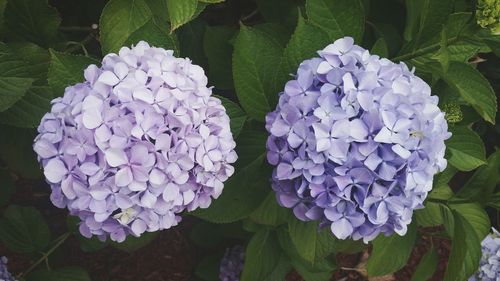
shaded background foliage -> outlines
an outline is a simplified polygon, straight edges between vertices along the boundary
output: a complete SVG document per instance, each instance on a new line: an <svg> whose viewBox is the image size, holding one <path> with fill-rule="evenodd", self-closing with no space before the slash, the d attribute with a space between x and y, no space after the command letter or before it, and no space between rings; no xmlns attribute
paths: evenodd
<svg viewBox="0 0 500 281"><path fill-rule="evenodd" d="M142 280L217 280L219 262L225 248L235 244L246 244L246 260L241 280L283 280L293 268L305 281L330 280L342 267L341 253L359 253L369 248L370 256L357 271L366 276L382 276L399 271L408 263L412 264L411 275L397 280L426 280L434 275L435 280L466 280L477 268L480 255L480 242L493 226L498 227L500 200L500 155L497 149L500 130L496 113L500 79L500 37L475 23L475 1L459 0L225 0L50 0L0 0L0 130L0 203L2 211L0 222L1 249L12 255L11 262L20 278L30 280L128 280L126 276ZM85 239L77 233L76 221L48 203L49 188L43 181L31 145L39 120L50 107L49 101L63 94L65 87L83 79L83 69L89 64L98 63L102 56L143 39L156 46L174 50L176 55L190 58L205 69L215 94L221 96L230 116L239 158L235 175L227 182L222 196L208 209L186 214L186 221L176 229L129 239L122 244L100 242L96 239ZM370 246L357 242L335 240L329 231L317 231L316 222L300 222L286 210L277 205L269 183L271 171L265 160L265 141L267 137L263 124L265 114L275 108L278 93L302 60L314 56L316 51L342 36L353 36L358 44L381 56L408 63L432 88L447 116L453 136L447 143L448 168L435 177L434 187L425 204L426 208L415 212L414 222L405 236L378 237ZM155 259L154 255L175 256L140 265L131 272L123 267L111 271L122 259L133 265L136 260ZM448 263L441 267L442 243L450 246ZM422 252L416 258L411 252Z"/></svg>

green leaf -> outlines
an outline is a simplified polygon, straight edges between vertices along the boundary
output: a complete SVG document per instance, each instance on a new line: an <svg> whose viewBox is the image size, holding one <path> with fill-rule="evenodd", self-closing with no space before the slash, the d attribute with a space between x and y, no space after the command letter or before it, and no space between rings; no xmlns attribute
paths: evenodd
<svg viewBox="0 0 500 281"><path fill-rule="evenodd" d="M453 0L431 1L433 0L406 0L407 18L406 28L404 34L406 41L412 41L410 45L414 47L420 46L424 43L428 41L437 34L440 34L441 29L446 20L448 15L453 11Z"/></svg>
<svg viewBox="0 0 500 281"><path fill-rule="evenodd" d="M486 164L485 147L479 135L467 127L455 126L450 128L452 135L452 137L446 141L447 150L451 155L447 157L451 165L462 171L470 171L482 165Z"/></svg>
<svg viewBox="0 0 500 281"><path fill-rule="evenodd" d="M87 238L79 234L77 234L77 238L80 244L80 249L86 253L90 253L98 251L107 247L108 243L107 242L103 242L96 236L92 236L91 238Z"/></svg>
<svg viewBox="0 0 500 281"><path fill-rule="evenodd" d="M332 273L336 268L336 265L329 259L322 258L313 266L308 262L304 260L298 252L290 237L288 230L284 228L280 228L277 233L279 242L281 247L286 254L290 260L295 270L307 281L326 281L331 279ZM330 234L331 237L331 231Z"/></svg>
<svg viewBox="0 0 500 281"><path fill-rule="evenodd" d="M302 61L317 56L316 52L327 46L327 44L331 43L326 33L319 28L311 24L300 16L299 17L298 24L292 36L285 49L281 67L282 70L280 75L277 80L277 84L283 88L286 81L289 80L290 74L296 73L297 68Z"/></svg>
<svg viewBox="0 0 500 281"><path fill-rule="evenodd" d="M387 57L389 56L389 52L387 44L384 38L380 37L382 38L377 39L372 48L371 51L372 54L378 55L381 57Z"/></svg>
<svg viewBox="0 0 500 281"><path fill-rule="evenodd" d="M291 218L289 221L289 233L293 243L298 252L301 257L313 266L316 259L316 255L318 234L318 224L315 222L302 222L295 218ZM303 238L307 237L307 239Z"/></svg>
<svg viewBox="0 0 500 281"><path fill-rule="evenodd" d="M0 35L3 36L5 32L5 18L4 14L5 8L7 4L7 0L0 0Z"/></svg>
<svg viewBox="0 0 500 281"><path fill-rule="evenodd" d="M182 26L178 29L177 34L179 39L180 47L180 51L181 57L187 57L191 59L195 64L199 65L204 68L207 66L207 59L205 56L203 48L203 42L204 34L206 30L206 26L205 22L200 19L196 19Z"/></svg>
<svg viewBox="0 0 500 281"><path fill-rule="evenodd" d="M0 130L4 135L9 137L0 138L0 157L10 170L15 173L26 179L39 179L42 175L41 170L36 158L36 155L33 151L33 140L35 137L35 130L32 129L20 128L4 125L0 125Z"/></svg>
<svg viewBox="0 0 500 281"><path fill-rule="evenodd" d="M223 229L217 225L203 221L200 221L194 225L191 231L189 236L192 241L199 247L206 249L212 249L219 244L224 240Z"/></svg>
<svg viewBox="0 0 500 281"><path fill-rule="evenodd" d="M123 251L129 253L135 252L137 250L146 246L152 242L158 235L160 233L156 232L145 232L147 233L143 233L140 237L128 236L125 241L119 243L113 241L110 243L112 247Z"/></svg>
<svg viewBox="0 0 500 281"><path fill-rule="evenodd" d="M30 78L30 65L12 52L6 44L0 42L0 112L5 111L6 110L23 97L34 81L35 79Z"/></svg>
<svg viewBox="0 0 500 281"><path fill-rule="evenodd" d="M216 223L228 223L237 221L250 215L262 202L270 189L269 178L271 174L269 167L264 163L266 154L265 149L265 143L267 136L265 132L259 129L245 127L242 131L238 139L236 150L239 158L236 164L236 169L235 174L228 179L224 185L224 189L220 197L212 202L209 208L196 210L190 213L205 220Z"/></svg>
<svg viewBox="0 0 500 281"><path fill-rule="evenodd" d="M482 241L490 231L491 225L488 215L484 209L480 205L476 203L469 203L465 204L449 204L450 208L455 212L461 215L472 227L478 239Z"/></svg>
<svg viewBox="0 0 500 281"><path fill-rule="evenodd" d="M440 204L432 202L425 202L424 205L425 206L423 209L419 209L415 211L415 219L418 226L429 227L433 227L438 226L443 224L443 221L441 215L441 210L439 206Z"/></svg>
<svg viewBox="0 0 500 281"><path fill-rule="evenodd" d="M332 280L331 277L332 279L333 270L329 271L322 271L318 272L312 271L304 265L304 264L292 261L294 268L305 281L327 281Z"/></svg>
<svg viewBox="0 0 500 281"><path fill-rule="evenodd" d="M245 257L245 265L241 277L241 281L247 281L264 280L270 276L280 264L282 259L284 258L279 245L276 235L273 231L266 229L262 229L253 236L247 245ZM285 276L282 276L271 280L283 280Z"/></svg>
<svg viewBox="0 0 500 281"><path fill-rule="evenodd" d="M10 137L6 138L0 138L0 158L13 173L17 174L26 179L38 179L41 175L40 168L32 149L33 141L35 137L35 131L31 129L20 128L4 125L0 125L0 130L6 135Z"/></svg>
<svg viewBox="0 0 500 281"><path fill-rule="evenodd" d="M480 241L475 233L473 228L464 217L454 211L455 227L452 244L452 248L450 253L448 262L443 281L461 281L466 280L475 272L478 267L481 256L481 248Z"/></svg>
<svg viewBox="0 0 500 281"><path fill-rule="evenodd" d="M288 273L292 268L290 262L287 257L283 254L282 254L279 259L278 263L273 269L267 276L266 278L262 279L262 281L270 281L281 280L285 280L286 277Z"/></svg>
<svg viewBox="0 0 500 281"><path fill-rule="evenodd" d="M450 198L454 195L454 193L451 189L448 184L443 184L445 185L436 185L431 191L429 195L429 198L446 200ZM450 167L452 167L451 164Z"/></svg>
<svg viewBox="0 0 500 281"><path fill-rule="evenodd" d="M42 46L48 47L56 38L59 25L61 20L56 9L48 5L47 0L9 0L5 9L5 23L13 37L19 41L23 41L24 40L36 43Z"/></svg>
<svg viewBox="0 0 500 281"><path fill-rule="evenodd" d="M215 3L221 3L225 1L226 0L199 0L199 2L214 4Z"/></svg>
<svg viewBox="0 0 500 281"><path fill-rule="evenodd" d="M258 120L263 121L266 114L271 111L277 100L278 92L273 84L283 50L283 46L278 40L267 33L255 28L242 25L234 44L233 63L233 77L238 98L243 108L249 116Z"/></svg>
<svg viewBox="0 0 500 281"><path fill-rule="evenodd" d="M106 54L112 52L117 52L124 44L129 37L137 30L148 22L152 17L152 13L144 0L110 0L103 9L100 20L100 38L103 54Z"/></svg>
<svg viewBox="0 0 500 281"><path fill-rule="evenodd" d="M354 38L356 42L360 43L362 39L364 30L365 22L363 5L360 0L306 0L306 9L308 17L311 23L315 24L328 34L330 40L335 40L345 36L350 36Z"/></svg>
<svg viewBox="0 0 500 281"><path fill-rule="evenodd" d="M36 253L44 250L50 240L50 231L43 217L39 211L32 207L23 207L15 205L12 205L8 207L0 221L0 238L4 244L10 249L16 252L23 253Z"/></svg>
<svg viewBox="0 0 500 281"><path fill-rule="evenodd" d="M230 42L237 30L235 28L226 26L208 26L204 35L203 44L205 53L208 60L208 76L210 83L215 85L216 89L232 89L234 88L232 76L232 65L231 56L233 48Z"/></svg>
<svg viewBox="0 0 500 281"><path fill-rule="evenodd" d="M452 166L447 166L445 170L435 175L434 179L434 183L433 190L442 186L447 186L450 180L454 177L457 172L457 169ZM435 198L441 198L443 197L432 197ZM447 199L448 198L443 198L445 199Z"/></svg>
<svg viewBox="0 0 500 281"><path fill-rule="evenodd" d="M239 105L232 101L226 98L221 96L217 96L221 101L226 110L226 112L228 115L230 119L230 123L231 131L233 135L233 138L236 139L239 135L242 129L247 118L246 114L245 113L239 106Z"/></svg>
<svg viewBox="0 0 500 281"><path fill-rule="evenodd" d="M495 94L487 79L482 76L482 74L470 65L466 63L450 61L448 72L443 74L442 78L468 103L487 121L493 124L495 123L496 110L497 106L497 102Z"/></svg>
<svg viewBox="0 0 500 281"><path fill-rule="evenodd" d="M265 20L267 22L279 23L283 24L288 28L292 29L296 26L297 20L298 10L296 1L292 0L271 0L273 1L265 0L256 0L257 7L259 12Z"/></svg>
<svg viewBox="0 0 500 281"><path fill-rule="evenodd" d="M220 262L223 256L223 255L222 251L221 253L211 254L213 255L206 256L200 261L196 267L195 272L194 272L196 276L204 280L209 281L218 281L219 279L219 274Z"/></svg>
<svg viewBox="0 0 500 281"><path fill-rule="evenodd" d="M170 21L168 12L168 8L167 4L169 0L145 0L146 3L154 16L155 20L157 20L159 25L162 27L166 27L170 32L170 25L169 21Z"/></svg>
<svg viewBox="0 0 500 281"><path fill-rule="evenodd" d="M444 27L441 32L440 50L431 56L432 59L438 62L440 66L443 73L447 72L449 68L450 56L449 50L447 44L447 39L446 30Z"/></svg>
<svg viewBox="0 0 500 281"><path fill-rule="evenodd" d="M91 64L99 65L99 61L85 56L75 55L65 53L61 53L51 49L50 51L51 59L48 76L48 83L54 92L54 96L61 96L64 94L65 88L76 83L80 83L84 81L84 70Z"/></svg>
<svg viewBox="0 0 500 281"><path fill-rule="evenodd" d="M453 238L455 233L455 220L454 215L450 208L446 205L442 204L439 204L440 214L441 217L443 222L443 225L450 238Z"/></svg>
<svg viewBox="0 0 500 281"><path fill-rule="evenodd" d="M126 46L136 45L139 41L146 41L150 46L159 47L163 48L167 50L173 50L176 56L179 54L179 46L176 35L174 33L170 34L168 25L164 25L159 23L156 19L152 19L135 31L129 36L124 44Z"/></svg>
<svg viewBox="0 0 500 281"><path fill-rule="evenodd" d="M68 280L75 281L91 281L91 279L87 272L83 268L77 267L62 267L64 268L59 268L55 270L48 270L44 269L36 271L28 275L27 281L70 281Z"/></svg>
<svg viewBox="0 0 500 281"><path fill-rule="evenodd" d="M367 264L367 271L369 276L383 276L395 272L405 266L413 248L416 238L417 231L415 225L412 224L408 226L408 230L405 236L399 236L398 234L394 234L388 237L380 234L373 242L373 250Z"/></svg>
<svg viewBox="0 0 500 281"><path fill-rule="evenodd" d="M329 228L319 229L317 222L304 222L300 221L294 217L290 217L288 227L291 240L296 249L299 256L303 259L307 266L316 267L317 264L322 262L326 256L336 252L356 252L360 250L359 243L355 241L340 240L334 237ZM303 238L307 236L307 240Z"/></svg>
<svg viewBox="0 0 500 281"><path fill-rule="evenodd" d="M11 176L6 169L0 169L0 207L1 207L8 203L12 195L15 191L15 187Z"/></svg>
<svg viewBox="0 0 500 281"><path fill-rule="evenodd" d="M276 226L286 223L289 213L287 209L280 206L277 204L275 193L272 191L270 191L266 198L262 203L250 216L253 221L263 225Z"/></svg>
<svg viewBox="0 0 500 281"><path fill-rule="evenodd" d="M416 269L412 276L411 281L425 281L432 277L433 276L438 264L438 254L435 248L431 246L431 248L421 259Z"/></svg>
<svg viewBox="0 0 500 281"><path fill-rule="evenodd" d="M500 150L498 150L489 156L487 161L487 165L483 166L476 170L472 176L459 191L457 194L457 197L465 198L469 198L473 201L477 201L484 204L491 202L492 196L498 183L500 182Z"/></svg>
<svg viewBox="0 0 500 281"><path fill-rule="evenodd" d="M169 0L167 3L169 15L171 23L171 31L173 31L191 20L195 15L197 10L198 2L197 0Z"/></svg>
<svg viewBox="0 0 500 281"><path fill-rule="evenodd" d="M36 79L35 80L32 85L39 86L45 86L47 83L47 77L48 69L50 62L50 56L48 50L40 47L32 43L26 42L17 42L13 43L9 43L8 46L11 52L24 61L30 65L27 69L30 78Z"/></svg>
<svg viewBox="0 0 500 281"><path fill-rule="evenodd" d="M30 128L35 128L39 125L40 121L44 114L50 111L50 102L54 97L52 88L45 86L32 86L23 97L7 110L0 113L0 123L1 123L17 127Z"/></svg>

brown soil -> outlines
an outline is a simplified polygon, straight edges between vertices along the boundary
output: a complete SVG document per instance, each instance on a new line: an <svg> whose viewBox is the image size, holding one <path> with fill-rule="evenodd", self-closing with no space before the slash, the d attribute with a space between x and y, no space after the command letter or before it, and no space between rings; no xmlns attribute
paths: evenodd
<svg viewBox="0 0 500 281"><path fill-rule="evenodd" d="M96 252L88 253L82 251L77 240L73 237L64 243L62 247L51 256L50 261L52 268L57 268L63 266L81 266L88 271L93 281L126 281L130 280L159 281L193 281L195 268L205 250L199 249L189 238L190 231L197 219L187 216L180 225L172 229L162 232L147 246L132 253L127 253L109 246ZM16 180L17 191L12 201L15 204L34 206L43 213L45 218L52 218L48 221L54 237L66 231L66 211L53 207L48 200L46 190L40 182ZM450 249L450 243L448 239L432 236L425 234L418 242L409 259L408 265L395 274L392 278L386 280L409 281L421 258L433 244L438 249L439 257L438 267L433 277L428 281L438 281L442 280ZM8 267L13 274L19 274L28 268L31 262L29 257L11 252L0 243L0 256L6 255L9 259ZM367 280L361 274L352 270L339 269L332 275L332 281L362 281ZM363 258L360 252L359 254L339 254L336 261L340 268L355 268ZM287 276L286 281L302 281L302 279L296 272L292 271ZM438 232L442 229L419 229L424 233Z"/></svg>

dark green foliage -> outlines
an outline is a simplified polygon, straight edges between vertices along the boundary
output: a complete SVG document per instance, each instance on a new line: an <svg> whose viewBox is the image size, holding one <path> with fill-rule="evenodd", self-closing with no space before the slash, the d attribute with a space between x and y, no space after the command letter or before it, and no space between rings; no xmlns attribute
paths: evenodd
<svg viewBox="0 0 500 281"><path fill-rule="evenodd" d="M440 98L440 107L445 109L453 136L447 142L448 169L436 176L424 208L417 211L406 235L381 236L372 241L373 249L365 268L370 276L391 274L405 266L412 250L423 234L450 237L452 247L444 281L466 280L478 267L481 241L498 219L496 213L500 208L500 155L497 149L500 136L497 111L500 86L500 37L477 24L471 1L435 0L151 0L68 1L22 0L0 0L0 154L0 204L3 212L0 221L0 238L6 247L29 256L35 264L23 277L26 281L91 280L85 269L76 267L42 268L52 253L72 234L83 251L91 253L110 246L123 250L125 255L150 243L158 234L148 234L138 238L130 237L123 243L103 243L96 238L88 239L78 234L78 218L68 218L68 234L53 240L46 221L52 226L51 218L39 212L47 206L49 187L40 181L41 173L31 147L41 117L50 110L50 100L62 96L67 86L83 81L83 70L90 64L98 64L104 55L144 40L155 46L173 50L177 56L187 57L204 68L214 93L219 96L231 120L231 129L237 144L238 159L235 173L225 184L224 192L206 209L196 210L188 214L197 217L189 235L193 244L204 252L193 274L206 281L217 280L220 259L226 247L236 244L246 245L246 262L241 281L282 280L293 267L306 281L328 281L337 267L334 256L339 253L364 251L368 246L358 241L335 240L328 227L319 230L317 222L298 221L290 210L279 206L270 185L271 170L266 161L266 132L264 126L265 115L275 109L279 94L302 61L315 56L317 51L341 37L352 36L357 44L382 57L407 64L432 87L432 92ZM413 281L428 280L436 270L438 248L432 247L422 258L412 277ZM18 185L30 179L38 183L32 192L42 193L43 203L25 202L17 198ZM442 231L427 233L427 227L440 227Z"/></svg>

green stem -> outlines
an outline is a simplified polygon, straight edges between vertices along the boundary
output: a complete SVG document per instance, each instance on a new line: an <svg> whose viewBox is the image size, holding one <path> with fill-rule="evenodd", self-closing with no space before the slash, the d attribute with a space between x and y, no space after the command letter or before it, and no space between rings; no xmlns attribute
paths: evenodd
<svg viewBox="0 0 500 281"><path fill-rule="evenodd" d="M88 54L85 48L85 45L91 42L94 38L93 34L91 33L81 41L79 42L74 42L74 44L73 46L66 49L66 52L70 53L80 50L78 49L82 49L87 57L88 55Z"/></svg>
<svg viewBox="0 0 500 281"><path fill-rule="evenodd" d="M416 50L416 51L398 56L391 59L391 60L396 61L405 61L410 60L417 57L437 50L441 47L441 43L436 43L431 45L430 45L421 49ZM446 46L454 43L458 41L458 36L457 36L449 38L446 42Z"/></svg>
<svg viewBox="0 0 500 281"><path fill-rule="evenodd" d="M57 240L56 244L55 244L34 263L25 271L19 275L19 279L20 278L27 275L28 274L34 269L42 262L46 260L57 248L65 242L70 235L71 233L70 234L69 232L64 234L55 240L56 242Z"/></svg>

